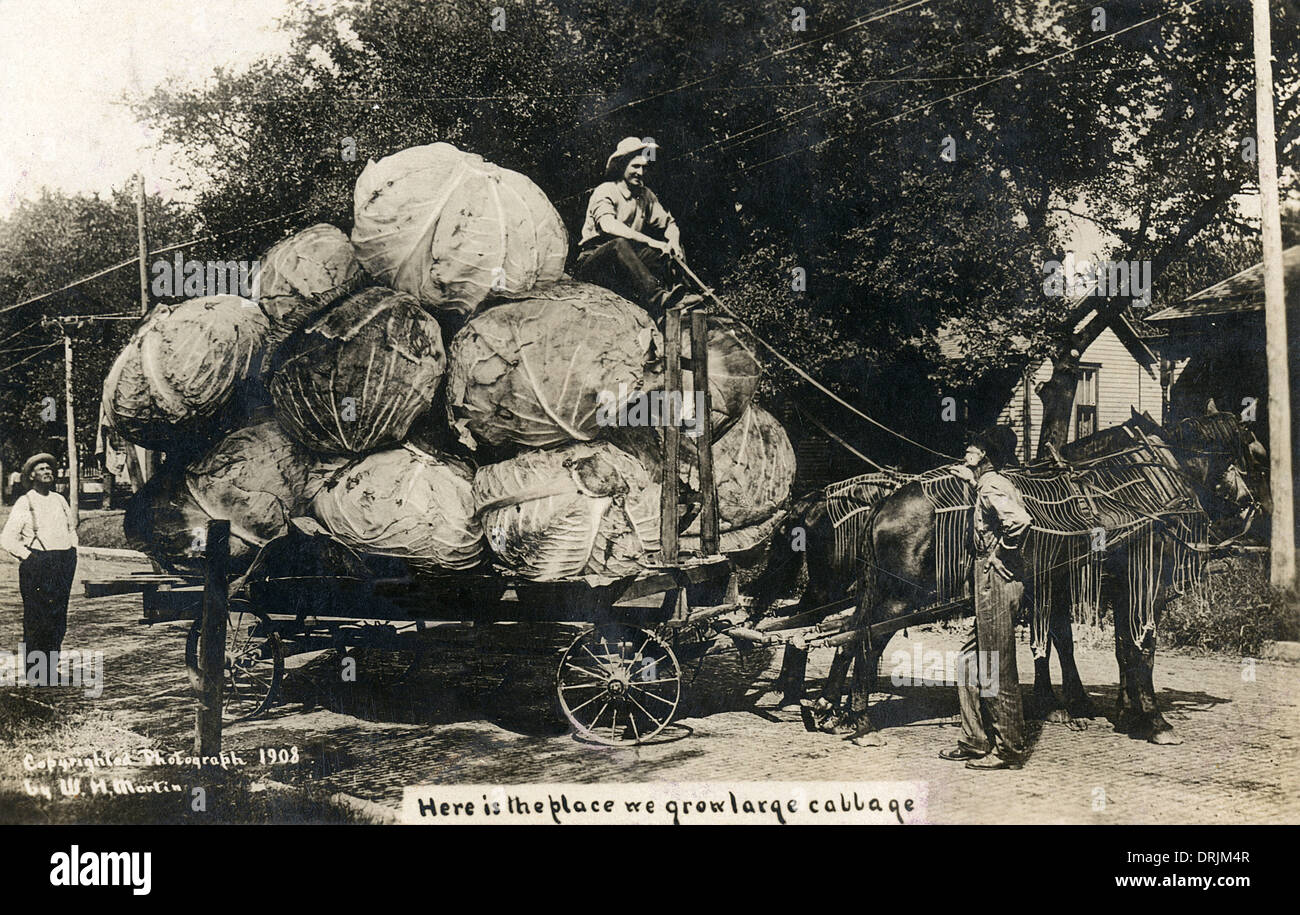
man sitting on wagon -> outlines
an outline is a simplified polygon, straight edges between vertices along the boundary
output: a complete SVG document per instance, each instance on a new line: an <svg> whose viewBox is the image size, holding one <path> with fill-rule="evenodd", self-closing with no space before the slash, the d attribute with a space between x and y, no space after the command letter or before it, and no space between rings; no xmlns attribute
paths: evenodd
<svg viewBox="0 0 1300 915"><path fill-rule="evenodd" d="M1004 425L971 435L963 463L954 473L974 482L976 490L973 523L976 556L974 589L975 619L973 634L963 647L957 666L958 691L963 735L956 747L940 752L942 759L965 760L968 769L1020 769L1026 755L1023 714L1015 654L1016 650L1014 620L1025 590L1020 548L1032 522L1019 491L999 470L1015 462L1016 434Z"/></svg>
<svg viewBox="0 0 1300 915"><path fill-rule="evenodd" d="M605 181L595 188L589 200L574 273L578 279L604 286L642 305L657 321L669 307L695 305L703 300L673 279L673 259L684 258L677 222L644 181L644 171L649 161L646 152L657 147L654 143L627 136L607 159Z"/></svg>

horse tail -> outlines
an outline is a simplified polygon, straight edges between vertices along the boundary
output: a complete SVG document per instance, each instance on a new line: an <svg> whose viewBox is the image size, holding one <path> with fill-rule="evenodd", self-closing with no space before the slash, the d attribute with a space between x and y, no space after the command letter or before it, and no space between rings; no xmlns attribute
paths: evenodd
<svg viewBox="0 0 1300 915"><path fill-rule="evenodd" d="M819 490L804 497L794 504L771 538L766 564L761 571L744 589L745 593L754 598L754 610L765 611L777 598L792 593L796 588L806 561L805 541L809 514L824 498L824 490ZM801 533L796 537L796 528Z"/></svg>
<svg viewBox="0 0 1300 915"><path fill-rule="evenodd" d="M870 626L873 615L882 598L879 587L879 574L876 558L874 535L876 517L884 500L871 509L858 542L857 609L854 619L857 626Z"/></svg>

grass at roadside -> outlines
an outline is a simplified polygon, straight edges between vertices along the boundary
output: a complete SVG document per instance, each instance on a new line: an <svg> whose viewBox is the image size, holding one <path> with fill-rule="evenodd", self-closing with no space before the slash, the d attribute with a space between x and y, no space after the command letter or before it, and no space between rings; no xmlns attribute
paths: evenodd
<svg viewBox="0 0 1300 915"><path fill-rule="evenodd" d="M1250 554L1217 561L1211 564L1207 587L1202 591L1191 591L1170 602L1160 625L1160 637L1163 644L1230 653L1246 657L1258 657L1264 642L1300 639L1300 598L1270 589L1267 554Z"/></svg>

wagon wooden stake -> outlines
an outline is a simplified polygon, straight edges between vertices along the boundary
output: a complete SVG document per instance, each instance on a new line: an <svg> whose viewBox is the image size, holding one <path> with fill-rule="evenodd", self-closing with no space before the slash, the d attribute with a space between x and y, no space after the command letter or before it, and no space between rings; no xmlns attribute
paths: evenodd
<svg viewBox="0 0 1300 915"><path fill-rule="evenodd" d="M201 687L196 717L195 740L195 754L201 757L219 754L221 750L223 690L228 605L227 574L229 547L230 523L224 520L208 521L205 545L206 562L202 625L199 653Z"/></svg>

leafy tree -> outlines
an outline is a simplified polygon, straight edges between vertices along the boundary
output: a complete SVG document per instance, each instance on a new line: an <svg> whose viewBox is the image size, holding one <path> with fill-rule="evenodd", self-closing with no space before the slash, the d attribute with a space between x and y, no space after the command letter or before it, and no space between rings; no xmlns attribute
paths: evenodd
<svg viewBox="0 0 1300 915"><path fill-rule="evenodd" d="M1044 295L1042 268L1091 227L1109 258L1152 261L1158 303L1201 269L1191 263L1244 231L1234 202L1254 189L1255 165L1242 156L1254 119L1250 24L1237 1L1134 0L1108 4L1099 23L1092 4L1057 0L964 0L908 7L829 0L808 9L807 31L795 31L789 6L777 2L572 0L506 3L505 31L492 30L490 8L476 1L352 0L331 11L302 10L288 23L296 37L290 54L241 74L219 73L206 86L161 88L142 108L143 115L186 150L203 191L197 204L203 220L250 256L293 227L289 221L239 233L249 220L300 211L294 225L322 218L349 229L351 188L366 159L442 139L527 173L551 196L573 232L608 149L623 135L654 136L662 146L650 182L680 220L691 259L772 342L841 393L922 442L944 445L957 431L935 422L942 393L962 393L971 403L971 423L992 418L1024 364L1051 357L1056 371L1040 393L1047 408L1044 442L1064 437L1080 352L1132 303L1122 298L1071 300ZM1273 9L1279 149L1292 167L1300 133L1300 21L1282 0ZM773 380L803 401L804 382L774 365ZM873 431L862 445L887 452L889 440ZM357 144L354 162L340 155L346 137ZM807 290L792 289L794 268L803 269ZM933 456L903 449L912 463L932 463Z"/></svg>
<svg viewBox="0 0 1300 915"><path fill-rule="evenodd" d="M9 307L0 316L0 349L11 350L0 356L0 413L4 427L0 439L0 455L8 467L37 450L50 450L61 456L66 454L64 358L62 346L38 348L61 340L58 328L44 326L42 320L64 315L130 315L139 313L138 267L134 263L25 306L18 303L55 290L132 257L137 251L136 207L133 192L118 189L106 198L44 191L37 199L25 202L0 223L0 307ZM134 326L133 321L88 321L72 330L74 353L73 390L77 439L83 456L93 452L103 380ZM155 196L145 202L155 247L194 237L200 230L192 214Z"/></svg>

